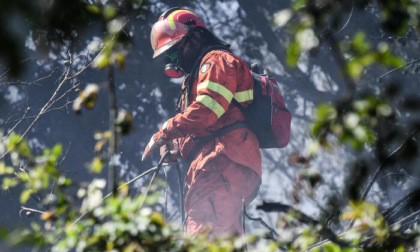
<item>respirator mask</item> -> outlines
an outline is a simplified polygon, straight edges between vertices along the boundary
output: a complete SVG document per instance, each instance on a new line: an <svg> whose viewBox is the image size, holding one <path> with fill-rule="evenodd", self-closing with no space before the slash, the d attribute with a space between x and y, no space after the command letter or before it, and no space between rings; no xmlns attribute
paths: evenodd
<svg viewBox="0 0 420 252"><path fill-rule="evenodd" d="M181 67L180 64L182 60L181 57L181 52L183 47L179 47L181 48L172 48L168 50L169 51L165 53L165 59L164 57L165 65L165 74L170 77L173 78L179 78L183 77L185 73Z"/></svg>

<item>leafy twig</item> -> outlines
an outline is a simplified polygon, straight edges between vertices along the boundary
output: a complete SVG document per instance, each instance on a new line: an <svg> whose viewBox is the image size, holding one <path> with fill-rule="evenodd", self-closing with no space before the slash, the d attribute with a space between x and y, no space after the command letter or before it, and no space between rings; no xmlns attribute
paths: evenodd
<svg viewBox="0 0 420 252"><path fill-rule="evenodd" d="M132 179L126 182L120 186L116 189L117 191L126 186L134 182L148 174L152 172L156 172L154 174L144 195L144 199L146 198L147 195L151 185L155 176L159 171L162 165L164 160L169 153L169 151L167 151L161 158L157 166L153 167ZM73 225L75 224L90 212L91 211L87 211L77 218L72 224ZM102 198L102 201L114 194L111 192ZM140 205L139 210L141 207L144 202L144 200Z"/></svg>

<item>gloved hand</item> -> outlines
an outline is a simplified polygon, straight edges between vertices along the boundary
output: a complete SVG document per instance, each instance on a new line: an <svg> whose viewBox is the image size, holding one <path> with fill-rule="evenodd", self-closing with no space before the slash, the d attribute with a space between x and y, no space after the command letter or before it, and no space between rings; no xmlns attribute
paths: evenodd
<svg viewBox="0 0 420 252"><path fill-rule="evenodd" d="M153 152L157 150L162 146L166 144L167 141L161 138L159 132L155 134L151 137L151 138L143 153L141 161L145 161L151 154Z"/></svg>
<svg viewBox="0 0 420 252"><path fill-rule="evenodd" d="M169 151L169 154L165 157L164 162L164 164L169 165L173 165L177 164L177 159L179 156L179 145L177 140L175 138L173 141L169 141L167 144L163 145L160 149L160 155L163 156L166 151Z"/></svg>
<svg viewBox="0 0 420 252"><path fill-rule="evenodd" d="M153 152L157 150L162 146L166 144L168 140L164 138L166 136L164 132L166 130L168 122L165 122L161 127L159 131L160 132L155 133L151 138L143 153L141 161L145 161L150 155Z"/></svg>

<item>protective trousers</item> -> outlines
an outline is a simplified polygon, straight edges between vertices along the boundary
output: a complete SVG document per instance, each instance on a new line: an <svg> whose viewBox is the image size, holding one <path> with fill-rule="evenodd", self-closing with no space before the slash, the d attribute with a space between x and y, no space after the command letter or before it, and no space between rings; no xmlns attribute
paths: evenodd
<svg viewBox="0 0 420 252"><path fill-rule="evenodd" d="M243 207L242 199L247 206L257 194L261 180L259 176L253 170L249 168L234 162L224 155L217 155L216 157L205 164L202 168L197 170L186 197L185 206L188 217L186 225L186 231L190 234L194 235L209 230L212 235L218 235L228 233L243 233L242 223Z"/></svg>

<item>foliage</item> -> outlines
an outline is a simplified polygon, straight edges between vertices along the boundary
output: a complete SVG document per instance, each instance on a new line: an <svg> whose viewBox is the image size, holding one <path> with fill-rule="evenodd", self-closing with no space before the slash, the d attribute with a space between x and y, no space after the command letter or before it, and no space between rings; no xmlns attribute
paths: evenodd
<svg viewBox="0 0 420 252"><path fill-rule="evenodd" d="M61 154L61 145L57 145L51 149L45 149L44 153L37 155L30 154L25 141L21 141L11 154L14 158L13 163L19 167L19 164L26 163L26 168L16 172L14 166L6 166L4 162L0 162L0 171L3 176L3 189L9 189L18 185L25 188L21 194L21 204L25 204L31 195L40 199L39 206L47 210L42 211L30 208L22 207L22 212L29 214L38 213L40 221L32 222L29 228L23 231L17 230L4 238L14 245L25 244L31 244L40 248L51 247L52 251L110 251L230 251L239 250L244 244L240 242L236 244L231 241L209 242L204 235L197 237L182 237L179 230L172 224L165 223L162 215L152 209L159 197L159 192L150 196L140 195L134 198L130 197L128 186L123 184L120 188L117 195L111 197L102 195L106 182L102 179L95 179L87 185L77 185L59 171L57 163ZM13 145L20 136L14 134L9 137L8 145ZM77 189L77 193L71 197L73 189ZM53 193L49 192L50 187L54 188Z"/></svg>
<svg viewBox="0 0 420 252"><path fill-rule="evenodd" d="M1 174L6 176L3 179L2 189L6 190L17 185L19 180L25 185L20 198L21 203L25 204L32 194L42 191L47 190L51 188L52 181L58 182L57 186L60 188L67 186L70 182L66 178L60 177L55 167L62 150L61 145L57 145L51 149L44 149L44 151L41 155L35 156L32 155L30 150L26 141L17 142L22 137L16 134L12 134L9 138L8 146L11 151L12 162L15 167L19 167L23 162L19 157L24 157L26 163L30 163L32 169L28 170L24 168L20 168L19 171L15 171L12 167L6 166L3 162L0 166L2 167Z"/></svg>
<svg viewBox="0 0 420 252"><path fill-rule="evenodd" d="M314 51L320 47L322 43L326 43L330 45L333 53L340 67L349 88L347 96L352 97L356 87L355 81L359 80L366 69L374 64L381 64L394 67L400 67L405 64L402 59L392 55L389 45L384 42L378 43L376 47L372 47L371 43L367 41L365 32L361 30L354 34L352 39L343 38L341 41L337 39L337 34L340 30L339 25L343 24L342 16L352 8L366 8L370 5L374 5L379 4L374 1L369 2L361 1L346 2L336 1L311 1L302 0L294 2L291 9L278 12L273 20L276 25L284 26L289 20L289 25L292 31L293 37L287 49L287 61L290 66L296 66L301 54L310 51ZM388 14L394 11L395 3L390 1L378 1L382 4L380 7L383 14L381 19L382 27L394 33L403 33L407 32L409 22L415 25L419 23L415 3L408 1L400 1L402 6L399 6L398 11L401 19L394 23L395 18ZM349 112L345 111L354 102L348 99L340 102L345 104L340 104L329 106L324 104L318 108L317 117L317 122L314 127L313 131L316 135L320 130L320 128L328 128L329 126L320 127L322 123L326 120L325 116L342 118L350 114L352 118L364 116L356 111ZM342 129L346 125L337 125L336 133L341 136ZM372 142L371 137L363 137L363 142ZM360 143L357 143L357 139L351 139L356 141L353 146L360 149ZM373 127L366 127L364 131L372 131ZM325 140L323 133L317 135L321 135L321 141ZM374 120L379 119L373 114ZM367 99L364 103L370 103ZM371 134L362 134L366 136ZM331 132L329 129L324 130ZM334 111L338 109L342 111Z"/></svg>
<svg viewBox="0 0 420 252"><path fill-rule="evenodd" d="M415 240L416 230L410 235L399 233L398 227L389 227L375 205L362 202L351 202L349 207L341 216L342 220L355 222L352 229L342 234L336 242L317 242L322 240L323 226L319 224L301 224L297 212L291 211L280 220L277 227L281 235L279 240L262 242L264 235L224 236L209 239L206 233L194 237L183 235L174 223L166 223L162 215L153 209L160 196L158 191L150 195L141 195L131 198L127 184L120 186L117 195L102 195L106 182L102 179L95 179L87 185L77 185L59 171L57 166L62 150L60 145L47 149L39 155L31 154L29 149L17 145L12 154L15 165L26 163L26 168L16 172L14 167L0 163L0 171L3 176L3 189L19 185L26 189L21 192L21 202L24 206L31 195L40 199L38 206L46 210L21 207L26 214L39 214L39 220L31 223L28 229L14 231L3 238L14 246L28 244L38 248L49 248L53 251L213 251L242 251L247 247L253 251L275 251L282 249L289 251L303 251L307 249L314 251L335 251L339 252L366 251L383 251L383 247L406 251ZM10 135L8 145L15 143L19 135ZM21 146L26 146L26 141L20 141ZM53 184L53 194L48 190ZM71 196L75 188L77 193Z"/></svg>
<svg viewBox="0 0 420 252"><path fill-rule="evenodd" d="M404 61L401 57L395 56L388 42L382 41L373 46L371 41L367 40L366 31L361 27L355 33L351 34L352 38L338 35L348 24L343 17L349 16L349 21L355 11L371 8L376 8L382 30L397 36L412 33L412 29L419 29L420 15L420 6L414 1L334 1L330 0L322 1L298 0L293 3L290 9L283 10L277 13L272 20L276 26L284 26L288 24L292 37L287 50L287 61L290 66L294 67L303 53L310 52L314 54L325 43L331 48L332 53L342 72L343 79L348 88L347 93L342 95L341 99L333 104L323 104L318 107L312 132L319 141L320 145L327 146L326 136L330 134L337 136L340 142L348 143L353 147L360 150L365 144L374 144L376 140L376 129L383 119L392 115L392 110L388 99L375 99L376 94L366 95L363 99L353 100L357 90L361 88L356 84L374 64L397 68L406 66Z"/></svg>
<svg viewBox="0 0 420 252"><path fill-rule="evenodd" d="M420 99L410 94L416 87L411 85L411 79L416 80L415 76L404 79L409 73L416 73L418 58L417 51L419 34L420 10L417 1L316 1L299 0L293 2L290 8L277 12L272 21L278 27L286 27L290 35L286 54L289 67L296 67L305 56L316 58L318 53L327 50L332 58L328 63L336 64L340 79L336 79L337 84L345 86L332 101L320 103L315 110L314 122L310 131L314 140L308 147L308 151L299 158L309 163L322 149L331 151L337 141L348 146L357 151L357 159L353 169L349 170L348 184L344 187L349 198L357 200L365 200L373 184L381 173L388 169L395 169L398 162L404 163L402 170L404 174L415 174L416 159L419 142L413 138L419 130L420 120L414 113L418 113ZM368 177L373 169L377 169L372 177ZM379 167L372 166L377 163L381 163ZM356 19L364 20L353 26L357 23ZM407 100L412 105L405 106ZM370 183L365 184L368 178Z"/></svg>
<svg viewBox="0 0 420 252"><path fill-rule="evenodd" d="M359 150L363 148L365 144L373 144L376 140L376 135L374 131L381 122L384 119L392 115L392 110L386 102L378 100L376 97L371 96L365 99L357 100L353 101L349 107L345 109L335 108L334 106L327 104L322 104L317 108L316 117L316 121L312 128L312 133L326 148L328 144L326 139L328 134L335 134L340 142L348 144L354 148Z"/></svg>
<svg viewBox="0 0 420 252"><path fill-rule="evenodd" d="M32 198L38 201L37 209L23 206L21 213L40 215L26 230L17 230L9 234L0 229L0 238L5 239L15 245L29 244L39 248L50 248L54 251L243 251L247 245L253 251L303 251L308 249L315 251L408 251L419 244L418 229L400 229L398 223L389 223L376 206L362 201L353 201L341 216L341 225L351 222L352 228L339 235L332 233L328 226L318 222L305 222L295 210L283 216L277 225L280 235L278 240L265 240L266 234L237 237L228 236L211 239L205 234L194 237L184 236L174 223L165 223L162 215L153 208L160 196L156 192L150 196L131 197L127 185L122 185L116 194L104 196L105 180L96 179L86 184L74 182L59 170L59 161L63 151L60 144L50 148L45 148L42 153L34 153L22 135L11 133L7 138L7 146L0 148L8 150L10 161L0 161L0 172L3 191L17 186L23 189L19 200L24 205ZM323 103L317 107L315 121L311 131L316 143L311 154L315 155L320 146L332 149L332 138L359 151L375 147L383 159L383 149L387 149L391 141L384 138L390 134L381 131L388 125L397 122L398 109L393 106L393 89L368 89L363 94L361 86L367 72L379 66L418 70L418 65L405 63L401 54L392 47L387 39L399 36L398 43L402 46L419 26L419 6L408 0L388 1L371 1L295 0L291 7L274 15L273 22L277 27L287 25L291 32L290 42L286 50L286 61L290 67L296 66L304 54L315 55L324 45L328 46L341 72L347 91L333 103ZM93 20L100 22L104 29L104 37L87 45L88 50L97 55L91 65L98 69L106 69L111 74L114 67L124 71L127 63L126 58L130 49L130 37L125 30L129 10L142 11L143 1L99 1L93 5L91 1L63 1L51 1L53 5L42 5L43 1L37 1L25 6L21 0L0 9L0 19L8 18L4 10L11 9L21 16L33 21L27 28L33 30L37 46L46 50L54 50L55 42L68 43L87 24ZM116 133L124 135L131 131L132 115L124 110L120 110L111 125L117 128L95 133L95 156L87 168L92 172L99 173L110 163L113 151L106 153L105 146L110 145ZM354 9L374 8L379 18L382 29L393 36L384 35L384 41L374 43L363 29L351 32L351 37L339 36L339 26L343 24L342 17ZM6 56L6 64L14 75L19 73L20 44L10 26L5 26L0 31L6 45L13 45L10 52L4 52L4 46L0 46L0 53ZM91 109L95 106L101 84L88 84L73 103L74 112L79 113L85 108ZM301 178L308 180L313 188L322 179L320 173L308 169L301 173ZM417 112L416 99L404 101L404 106ZM33 15L31 11L35 7L36 13L48 13L44 15ZM113 82L113 75L109 74L107 82ZM386 76L381 76L376 79L379 83Z"/></svg>

